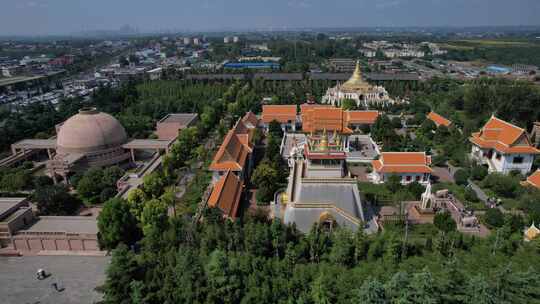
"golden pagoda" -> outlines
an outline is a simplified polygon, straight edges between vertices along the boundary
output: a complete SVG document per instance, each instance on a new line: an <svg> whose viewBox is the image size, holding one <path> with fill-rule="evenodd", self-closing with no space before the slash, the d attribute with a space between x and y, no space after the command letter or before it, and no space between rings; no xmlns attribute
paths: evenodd
<svg viewBox="0 0 540 304"><path fill-rule="evenodd" d="M326 128L324 128L321 140L319 144L318 150L321 151L327 151L328 149L328 140Z"/></svg>
<svg viewBox="0 0 540 304"><path fill-rule="evenodd" d="M527 241L531 241L538 237L540 234L540 229L537 228L533 222L529 228L525 231L524 236L525 240Z"/></svg>
<svg viewBox="0 0 540 304"><path fill-rule="evenodd" d="M363 80L359 61L356 62L356 67L354 72L350 79L345 82L341 87L342 90L352 91L362 93L366 93L372 89L372 86L368 83Z"/></svg>

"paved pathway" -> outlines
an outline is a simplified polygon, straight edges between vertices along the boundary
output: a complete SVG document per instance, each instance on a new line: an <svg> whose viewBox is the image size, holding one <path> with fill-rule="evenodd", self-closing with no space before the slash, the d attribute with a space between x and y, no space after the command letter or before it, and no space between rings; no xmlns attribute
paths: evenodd
<svg viewBox="0 0 540 304"><path fill-rule="evenodd" d="M453 175L449 170L448 168L435 166L434 168L433 166L433 175L437 177L439 182L448 182L455 183Z"/></svg>
<svg viewBox="0 0 540 304"><path fill-rule="evenodd" d="M368 177L367 168L368 167L362 166L349 166L348 168L352 175L356 176L357 180L363 182L368 182L370 181Z"/></svg>
<svg viewBox="0 0 540 304"><path fill-rule="evenodd" d="M478 186L470 179L468 179L469 185L469 186L476 194L479 199L485 203L486 203L488 199L488 195Z"/></svg>

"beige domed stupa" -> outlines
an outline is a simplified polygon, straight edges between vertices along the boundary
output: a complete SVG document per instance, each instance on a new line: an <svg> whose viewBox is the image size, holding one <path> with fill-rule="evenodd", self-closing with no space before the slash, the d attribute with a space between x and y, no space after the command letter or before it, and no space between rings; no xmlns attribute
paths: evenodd
<svg viewBox="0 0 540 304"><path fill-rule="evenodd" d="M98 111L94 108L83 108L78 113L67 120L59 127L57 137L55 158L46 163L50 176L61 175L65 180L70 172L85 170L90 167L101 167L114 165L129 159L130 154L121 147L128 141L126 132L122 125L111 115Z"/></svg>
<svg viewBox="0 0 540 304"><path fill-rule="evenodd" d="M68 153L90 153L118 148L127 142L127 136L124 128L114 117L108 114L98 111L94 108L88 109L81 109L78 114L74 115L62 124L57 136L57 152L61 154Z"/></svg>

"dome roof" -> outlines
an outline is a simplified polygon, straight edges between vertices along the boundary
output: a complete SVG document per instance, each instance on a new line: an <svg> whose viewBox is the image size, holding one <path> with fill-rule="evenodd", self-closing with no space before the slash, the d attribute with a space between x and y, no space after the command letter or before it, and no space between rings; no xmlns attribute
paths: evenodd
<svg viewBox="0 0 540 304"><path fill-rule="evenodd" d="M98 111L94 108L80 109L79 113L71 117L62 124L58 133L57 140L57 148L59 153L89 153L118 147L127 142L127 136L124 128L114 117L108 114Z"/></svg>
<svg viewBox="0 0 540 304"><path fill-rule="evenodd" d="M364 92L369 90L373 87L371 85L363 80L362 77L359 60L357 61L355 70L353 74L350 79L345 82L341 87L343 89L353 91Z"/></svg>

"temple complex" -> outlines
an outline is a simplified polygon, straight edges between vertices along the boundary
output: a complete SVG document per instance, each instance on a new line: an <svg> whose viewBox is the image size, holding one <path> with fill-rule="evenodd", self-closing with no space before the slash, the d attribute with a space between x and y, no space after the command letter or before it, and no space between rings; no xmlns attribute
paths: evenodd
<svg viewBox="0 0 540 304"><path fill-rule="evenodd" d="M308 232L315 223L331 229L337 225L349 228L353 230L366 229L368 233L377 229L372 225L364 223L369 220L364 215L364 209L356 180L350 176L346 164L347 152L346 154L347 137L350 130L343 126L342 122L329 120L325 125L330 128L331 134L325 127L321 130L316 126L310 127L304 143L295 147L291 151L292 157L289 161L291 168L287 189L277 194L273 203L273 213L275 217L282 218L285 224L295 224L298 229L303 232Z"/></svg>
<svg viewBox="0 0 540 304"><path fill-rule="evenodd" d="M372 85L363 80L359 62L357 62L356 67L351 78L344 83L328 89L322 99L322 103L329 104L336 106L341 106L342 101L346 99L354 100L357 107L363 107L367 108L372 105L379 106L391 104L394 104L396 101L390 97L388 93L384 87Z"/></svg>

